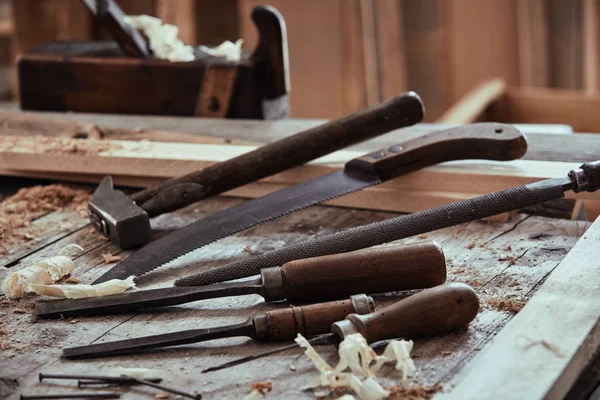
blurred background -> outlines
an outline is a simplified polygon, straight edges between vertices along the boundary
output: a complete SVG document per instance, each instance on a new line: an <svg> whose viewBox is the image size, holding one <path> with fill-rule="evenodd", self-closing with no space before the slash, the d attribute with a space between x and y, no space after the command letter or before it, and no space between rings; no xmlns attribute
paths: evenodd
<svg viewBox="0 0 600 400"><path fill-rule="evenodd" d="M408 89L417 91L425 100L428 121L436 121L463 96L486 80L499 77L511 87L539 87L567 89L575 96L592 96L600 88L599 65L600 0L273 0L269 1L243 0L118 0L125 13L154 15L179 27L181 40L190 44L216 45L225 40L245 39L245 49L252 49L256 43L256 32L250 17L251 8L259 4L272 4L282 13L287 23L291 74L291 111L293 117L337 118L366 106L379 102ZM109 40L108 35L92 22L90 14L78 0L0 0L0 93L5 100L18 96L13 64L16 54L27 51L41 43L58 39L75 40ZM578 130L592 130L581 125Z"/></svg>

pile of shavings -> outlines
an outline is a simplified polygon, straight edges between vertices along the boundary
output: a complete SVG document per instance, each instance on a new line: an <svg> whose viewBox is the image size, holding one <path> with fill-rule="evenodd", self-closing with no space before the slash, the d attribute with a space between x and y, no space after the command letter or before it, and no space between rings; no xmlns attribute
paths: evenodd
<svg viewBox="0 0 600 400"><path fill-rule="evenodd" d="M295 340L300 346L306 349L305 354L314 364L320 375L317 381L317 386L327 386L331 388L351 388L361 400L377 400L387 398L391 392L382 387L375 378L375 374L385 363L396 362L396 369L402 371L403 381L413 375L416 369L413 361L410 356L413 346L413 341L395 340L390 342L381 355L377 355L360 333L349 335L341 342L338 349L339 361L335 368L331 367L316 351L308 341L300 333ZM344 397L349 400L352 397Z"/></svg>
<svg viewBox="0 0 600 400"><path fill-rule="evenodd" d="M162 19L147 15L140 15L136 16L126 16L125 21L144 34L144 36L148 39L150 48L155 57L173 62L189 62L195 60L194 50L192 46L184 44L179 38L179 28L171 24L163 23ZM241 47L244 41L240 39L234 43L230 41L226 41L214 48L199 46L200 50L212 56L222 58L228 61L238 62L241 57Z"/></svg>
<svg viewBox="0 0 600 400"><path fill-rule="evenodd" d="M34 293L54 297L74 299L78 298L103 296L122 292L135 286L133 275L125 280L115 279L95 285L82 284L74 285L59 285L53 284L73 272L76 267L71 257L60 253L74 246L80 251L84 251L79 245L71 244L62 249L58 255L42 260L20 270L8 274L2 282L2 290L7 297L13 299L22 297L28 293Z"/></svg>

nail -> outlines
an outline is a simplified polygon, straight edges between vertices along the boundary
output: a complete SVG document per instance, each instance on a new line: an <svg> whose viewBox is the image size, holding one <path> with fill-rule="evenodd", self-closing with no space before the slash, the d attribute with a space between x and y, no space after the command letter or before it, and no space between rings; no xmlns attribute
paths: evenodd
<svg viewBox="0 0 600 400"><path fill-rule="evenodd" d="M45 379L68 379L88 381L100 381L104 383L111 382L109 383L126 384L131 384L136 382L129 377L119 376L107 376L85 375L58 374L49 374L39 373L39 381L41 382ZM162 382L162 378L152 378L146 380L150 382L157 383Z"/></svg>
<svg viewBox="0 0 600 400"><path fill-rule="evenodd" d="M120 398L120 393L83 393L81 394L69 394L47 395L20 395L20 400L29 400L52 399L84 399L88 398L103 399L116 399Z"/></svg>
<svg viewBox="0 0 600 400"><path fill-rule="evenodd" d="M171 393L190 398L195 400L199 400L202 398L201 394L195 393L192 394L184 392L168 387L151 382L152 381L137 378L126 375L121 376L133 380L136 382L165 391Z"/></svg>

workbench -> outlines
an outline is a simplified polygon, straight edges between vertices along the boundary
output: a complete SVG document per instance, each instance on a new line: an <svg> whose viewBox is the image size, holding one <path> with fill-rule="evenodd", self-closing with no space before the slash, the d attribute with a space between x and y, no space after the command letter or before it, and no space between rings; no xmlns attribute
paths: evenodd
<svg viewBox="0 0 600 400"><path fill-rule="evenodd" d="M562 320L583 337L579 339L584 350L567 354L555 332L533 333L524 328L552 318L553 311L541 303L532 313L540 320L532 319L530 311L521 321L519 311L536 293L551 290L551 300L578 308L574 293L581 293L581 299L593 298L590 307L598 307L600 267L596 261L584 271L560 263L581 237L593 243L579 243L589 260L600 261L600 227L589 222L518 214L506 222L477 221L399 241L405 243L434 240L442 245L447 259L448 281L468 283L478 292L481 302L480 312L468 329L436 337L416 340L413 355L417 369L413 382L428 389L409 398L427 398L432 395L451 398L539 398L568 395L568 399L579 399L597 384L597 358L600 341L598 314L590 313L578 321ZM29 296L15 302L1 297L0 310L6 333L1 334L0 397L14 399L23 394L77 392L75 385L61 381L38 382L38 372L90 374L104 374L114 367L143 367L160 369L166 385L200 392L205 398L238 399L249 393L251 382L272 381L272 391L265 396L270 399L307 398L338 398L342 393L331 394L327 388L312 389L318 373L300 350L289 351L239 366L203 375L201 369L281 345L277 344L256 344L245 338L224 339L149 352L133 356L122 356L81 361L60 360L62 348L182 330L241 322L256 312L286 306L280 303L265 304L258 295L200 301L184 305L125 315L55 320L38 320L32 316L35 297ZM216 242L179 261L168 264L138 279L140 288L168 287L176 278L312 237L392 217L397 213L317 206L286 216ZM10 269L23 267L56 254L68 244L76 243L85 249L75 257L74 276L89 284L115 264L105 264L102 254L128 256L92 229L85 214L75 210L63 209L43 216L32 223L44 228L44 235L0 256L0 264ZM199 132L230 136L234 129L250 128L254 140L260 127L265 140L292 133L319 121L288 121L272 122L221 123L230 130L219 129L220 121L179 118L145 118L132 122L130 117L121 117L65 114L59 117L103 124L146 124L143 128L165 129L159 123L190 127ZM217 197L194 204L176 212L152 219L152 225L157 235L179 228L218 210L240 204L244 199ZM495 369L494 363L503 364L495 336L514 330L522 333L517 346L524 366L533 366L532 371L518 382L512 380L511 370ZM379 381L386 387L400 384L402 374L390 365L382 369ZM122 390L126 399L150 399L157 392L140 386ZM579 286L555 289L551 277L578 276L584 278ZM409 294L400 292L372 296L379 307ZM333 366L337 361L337 350L331 346L317 349ZM475 390L489 388L489 393L465 391L465 383L477 379L479 373L486 377L468 385ZM568 365L558 374L542 365L556 362ZM592 329L581 333L576 323L588 321L592 318ZM563 161L574 161L574 156L563 149ZM377 344L374 349L380 353L385 345ZM405 398L399 391L390 398ZM555 157L559 158L561 149L554 148ZM510 348L506 350L506 358L512 357ZM3 270L0 279L8 272Z"/></svg>

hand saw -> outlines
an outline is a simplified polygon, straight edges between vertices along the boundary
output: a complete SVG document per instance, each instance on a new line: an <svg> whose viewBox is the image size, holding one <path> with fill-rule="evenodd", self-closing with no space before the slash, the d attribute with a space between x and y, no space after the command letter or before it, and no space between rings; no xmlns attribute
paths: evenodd
<svg viewBox="0 0 600 400"><path fill-rule="evenodd" d="M153 242L122 261L94 282L98 283L113 279L123 279L132 275L139 276L181 256L217 240L281 216L385 181L421 168L445 161L465 159L513 160L525 154L527 147L526 139L519 131L510 125L494 123L479 123L442 130L356 158L348 162L342 170L301 183L213 214Z"/></svg>

